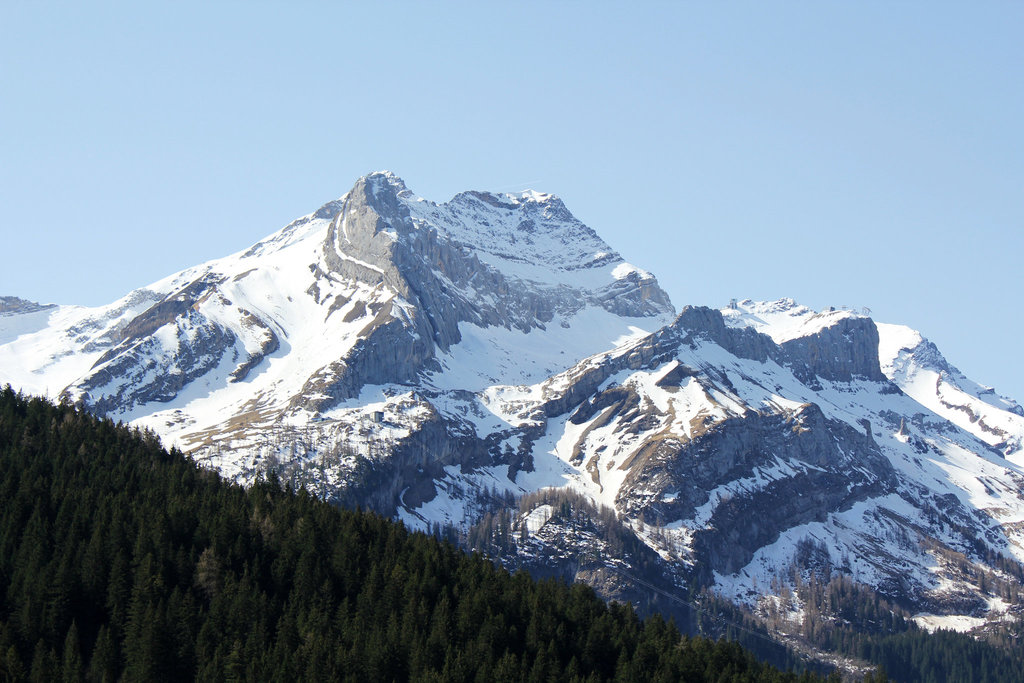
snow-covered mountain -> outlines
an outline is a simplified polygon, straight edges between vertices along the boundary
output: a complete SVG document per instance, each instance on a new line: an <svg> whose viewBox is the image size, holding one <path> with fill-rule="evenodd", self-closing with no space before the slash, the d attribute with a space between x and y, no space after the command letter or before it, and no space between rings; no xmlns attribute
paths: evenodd
<svg viewBox="0 0 1024 683"><path fill-rule="evenodd" d="M57 395L112 417L151 427L171 442L204 458L222 448L248 449L249 457L217 460L243 476L251 469L254 442L265 443L269 433L327 423L319 432L333 433L340 420L347 430L358 423L353 413L370 414L387 403L385 393L409 394L410 385L475 392L498 382L532 383L564 369L587 356L654 330L671 319L671 304L652 276L626 263L592 231L571 216L558 198L529 192L514 196L467 192L440 206L415 196L392 174L378 172L360 180L349 193L240 253L180 272L99 309L64 306L3 317L2 378L29 392Z"/></svg>
<svg viewBox="0 0 1024 683"><path fill-rule="evenodd" d="M350 192L242 252L170 276L104 307L42 306L7 297L0 309L0 380L28 392L58 397L153 430L170 443L243 482L271 469L339 502L372 507L422 529L446 523L466 530L486 518L518 563L561 562L574 574L632 599L629 574L658 562L666 586L707 588L757 613L778 612L782 590L810 577L846 576L911 611L924 624L980 625L1020 611L1018 592L1024 559L1024 410L963 376L920 333L845 310L815 312L792 301L740 302L721 310L687 306L678 315L652 275L628 264L552 195L465 192L440 205L416 196L391 173L375 173L359 180ZM551 487L571 492L570 507L591 506L596 525L570 532L556 502L532 494ZM614 543L598 538L617 525Z"/></svg>

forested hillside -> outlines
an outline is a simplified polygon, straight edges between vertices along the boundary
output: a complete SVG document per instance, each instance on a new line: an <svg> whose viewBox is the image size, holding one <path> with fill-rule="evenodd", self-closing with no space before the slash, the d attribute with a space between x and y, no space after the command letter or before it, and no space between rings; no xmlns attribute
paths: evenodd
<svg viewBox="0 0 1024 683"><path fill-rule="evenodd" d="M545 524L540 542L508 532L511 514L504 509L483 515L481 523L460 534L456 528L438 529L438 534L497 559L507 567L527 566L533 574L549 575L560 570L566 579L605 565L603 560L582 558L586 554L631 559L638 569L626 576L629 595L644 613L672 614L683 632L714 637L725 636L779 667L816 666L815 660L847 660L851 673L861 661L880 667L894 680L909 683L993 683L1024 680L1024 652L1020 647L1024 626L1020 620L1010 620L977 636L949 631L930 632L916 625L909 610L885 600L879 593L838 573L825 582L812 572L808 582L801 581L798 566L814 563L825 551L811 541L797 542L792 573L797 577L796 590L782 589L773 613L766 621L706 590L688 594L660 581L656 573L644 574L644 555L652 551L623 529L621 521L608 509L598 510L572 491L551 489L519 499L519 514L545 503L551 507L549 522ZM1006 562L1008 578L995 587L998 595L1020 589L1014 567ZM569 538L582 548L579 555L557 556ZM802 617L797 621L787 619L789 602L800 604ZM827 565L817 562L824 575L829 576Z"/></svg>
<svg viewBox="0 0 1024 683"><path fill-rule="evenodd" d="M674 626L657 617L641 621L630 607L603 604L589 588L509 574L482 557L463 554L452 546L373 515L334 508L301 491L282 490L277 481L262 481L247 489L229 485L176 452L165 452L155 438L74 409L16 395L9 387L0 392L0 676L7 680L479 680L483 681L634 680L793 681L799 678L759 663L735 644L681 637Z"/></svg>

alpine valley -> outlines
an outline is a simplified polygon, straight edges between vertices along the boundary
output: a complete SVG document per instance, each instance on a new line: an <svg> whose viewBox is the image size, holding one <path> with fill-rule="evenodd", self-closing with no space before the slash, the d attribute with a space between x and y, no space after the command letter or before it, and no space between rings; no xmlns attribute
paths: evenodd
<svg viewBox="0 0 1024 683"><path fill-rule="evenodd" d="M440 205L416 196L390 172L361 177L349 192L240 253L182 271L100 308L38 304L13 297L0 298L0 384L80 405L94 413L154 431L165 442L242 484L272 475L344 506L367 508L484 551L507 566L588 582L602 595L689 618L711 604L724 617L816 656L839 647L829 633L948 628L985 636L1013 633L1024 610L1024 409L963 375L920 333L848 310L813 311L790 300L734 302L722 310L687 305L678 313L653 275L626 262L551 194L465 192Z"/></svg>

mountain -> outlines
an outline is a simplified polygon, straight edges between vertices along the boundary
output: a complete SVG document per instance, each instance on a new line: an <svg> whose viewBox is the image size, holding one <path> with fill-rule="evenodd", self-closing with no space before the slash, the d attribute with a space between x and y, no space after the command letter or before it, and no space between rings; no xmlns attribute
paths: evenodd
<svg viewBox="0 0 1024 683"><path fill-rule="evenodd" d="M465 192L440 205L416 196L389 172L360 178L350 192L240 253L178 273L101 308L17 304L0 313L0 381L146 428L228 476L246 483L271 470L340 504L370 508L422 529L443 527L501 549L503 562L587 580L607 596L638 601L651 585L663 594L716 595L784 633L818 608L807 589L843 577L923 626L997 631L1019 615L1024 555L1024 412L1018 404L964 377L920 333L846 310L813 311L792 301L738 302L720 310L686 305L678 315L653 275L627 263L552 195ZM550 486L564 491L560 498L532 495ZM840 624L839 608L821 618Z"/></svg>
<svg viewBox="0 0 1024 683"><path fill-rule="evenodd" d="M191 451L209 452L222 444L265 436L269 427L304 427L333 413L351 419L352 408L364 413L371 397L389 403L380 388L361 397L364 387L417 385L477 391L499 380L533 383L625 338L645 334L671 319L671 304L652 276L627 264L553 196L530 193L514 196L467 192L440 206L414 196L391 174L378 172L360 180L350 192L241 253L178 273L98 310L70 307L5 318L5 326L22 335L2 348L5 379L34 393L49 389L102 415L144 423ZM418 413L421 402L406 390L404 401L392 401L400 411Z"/></svg>

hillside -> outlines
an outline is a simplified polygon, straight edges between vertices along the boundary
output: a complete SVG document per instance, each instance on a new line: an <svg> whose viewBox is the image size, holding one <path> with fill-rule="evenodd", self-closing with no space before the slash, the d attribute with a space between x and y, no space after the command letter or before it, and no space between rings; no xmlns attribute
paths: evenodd
<svg viewBox="0 0 1024 683"><path fill-rule="evenodd" d="M276 481L261 481L246 489L229 484L174 452L168 453L150 436L70 408L18 396L9 387L0 392L0 656L0 672L6 680L473 680L628 680L797 681L797 677L760 664L733 644L681 637L675 627L656 617L641 622L629 607L605 604L588 588L508 574L481 557L462 554L449 545L371 514L340 510L301 492L282 490Z"/></svg>

